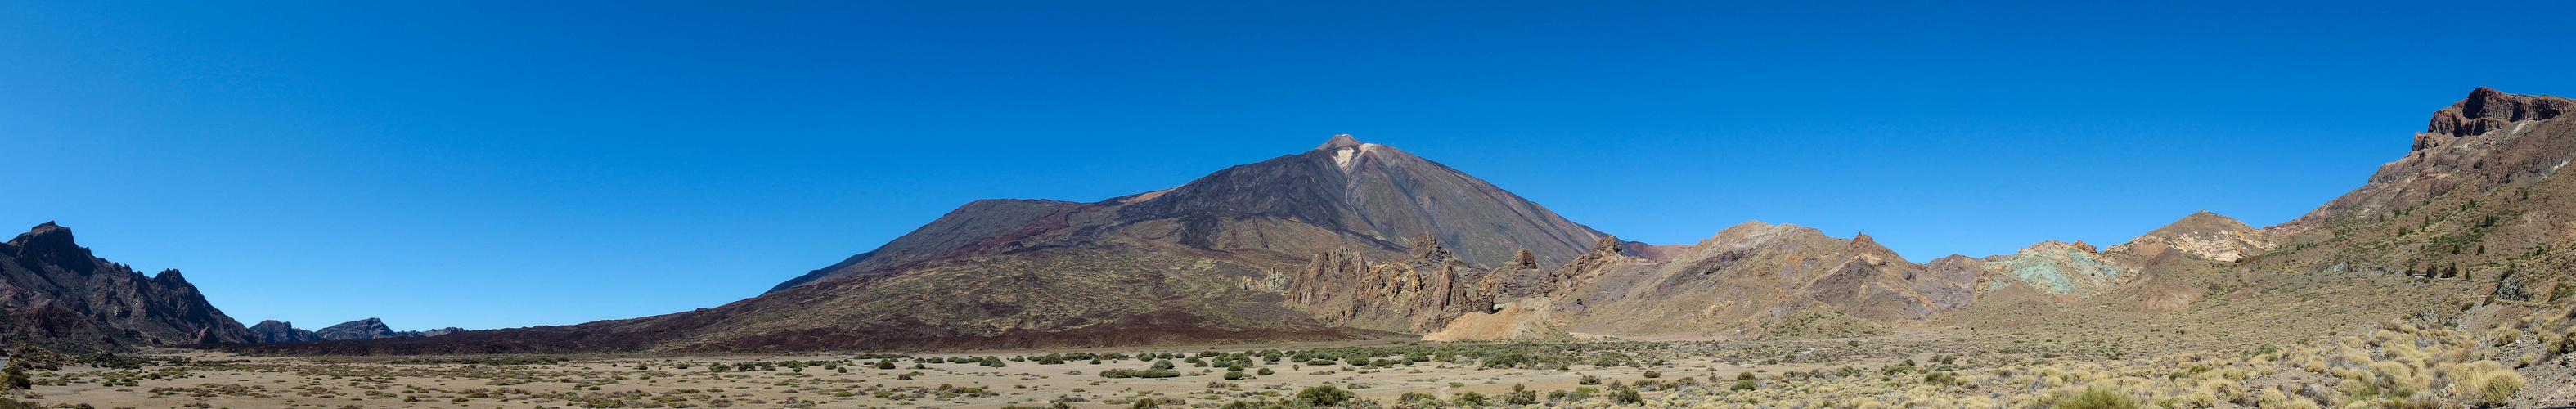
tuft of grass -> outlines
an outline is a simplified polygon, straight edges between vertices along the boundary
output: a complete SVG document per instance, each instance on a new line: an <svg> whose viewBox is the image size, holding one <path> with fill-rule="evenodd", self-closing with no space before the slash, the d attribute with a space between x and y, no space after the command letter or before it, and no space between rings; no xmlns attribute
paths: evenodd
<svg viewBox="0 0 2576 409"><path fill-rule="evenodd" d="M2066 396L2058 400L2054 406L2058 409L2136 409L2141 408L2140 401L2135 397L2108 386L2093 386L2082 392Z"/></svg>

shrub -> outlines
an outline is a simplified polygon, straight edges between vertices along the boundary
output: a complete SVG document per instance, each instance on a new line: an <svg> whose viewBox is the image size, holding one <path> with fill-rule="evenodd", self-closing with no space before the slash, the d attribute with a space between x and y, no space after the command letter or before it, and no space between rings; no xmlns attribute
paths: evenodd
<svg viewBox="0 0 2576 409"><path fill-rule="evenodd" d="M17 362L12 362L4 369L0 369L0 391L32 389L33 383L31 378L26 375L24 366Z"/></svg>
<svg viewBox="0 0 2576 409"><path fill-rule="evenodd" d="M2054 408L2059 409L2136 409L2141 407L2139 400L2132 396L2109 387L2096 386L2091 387L2080 393L2069 395L2058 400Z"/></svg>
<svg viewBox="0 0 2576 409"><path fill-rule="evenodd" d="M30 343L18 342L8 356L12 364L25 362L27 369L51 371L60 370L60 366L75 363L74 359L68 356L62 355Z"/></svg>
<svg viewBox="0 0 2576 409"><path fill-rule="evenodd" d="M1538 395L1535 391L1527 390L1525 385L1516 383L1512 387L1512 393L1504 396L1504 402L1509 404L1520 405L1536 404Z"/></svg>
<svg viewBox="0 0 2576 409"><path fill-rule="evenodd" d="M2478 401L2482 405L2489 407L2501 407L2508 403L2511 396L2517 392L2524 384L2524 378L2514 371L2497 371L2487 382L2482 389L2482 395Z"/></svg>
<svg viewBox="0 0 2576 409"><path fill-rule="evenodd" d="M1640 404L1643 402L1641 393L1634 389L1626 388L1620 388L1610 392L1609 396L1614 403L1627 404Z"/></svg>
<svg viewBox="0 0 2576 409"><path fill-rule="evenodd" d="M1350 392L1342 390L1332 386L1322 386L1310 387L1300 391L1294 398L1294 402L1310 406L1327 406L1336 405L1349 400L1353 396Z"/></svg>
<svg viewBox="0 0 2576 409"><path fill-rule="evenodd" d="M1229 371L1223 374L1223 379L1230 380L1239 380L1248 377L1244 372L1238 370L1236 371Z"/></svg>
<svg viewBox="0 0 2576 409"><path fill-rule="evenodd" d="M1167 369L1150 369L1142 370L1122 369L1100 370L1097 375L1107 378L1168 378L1181 376L1180 372Z"/></svg>
<svg viewBox="0 0 2576 409"><path fill-rule="evenodd" d="M1259 375L1267 376L1276 374L1274 373L1276 372L1269 368L1260 368L1255 372Z"/></svg>
<svg viewBox="0 0 2576 409"><path fill-rule="evenodd" d="M2559 337L2558 341L2554 343L2550 350L2553 355L2564 355L2572 352L2576 352L2576 331L2571 331L2570 333Z"/></svg>
<svg viewBox="0 0 2576 409"><path fill-rule="evenodd" d="M1488 404L1488 397L1482 394L1475 392L1463 392L1453 397L1451 401L1462 405L1477 406L1483 406Z"/></svg>
<svg viewBox="0 0 2576 409"><path fill-rule="evenodd" d="M1592 364L1599 367L1626 366L1636 365L1634 358L1626 354L1613 351L1615 352L1605 352L1598 356Z"/></svg>
<svg viewBox="0 0 2576 409"><path fill-rule="evenodd" d="M1599 377L1591 375L1583 375L1578 381L1578 385L1597 385L1601 384L1601 380Z"/></svg>
<svg viewBox="0 0 2576 409"><path fill-rule="evenodd" d="M1659 378L1662 374L1657 371L1653 371L1646 371L1641 374L1644 378Z"/></svg>
<svg viewBox="0 0 2576 409"><path fill-rule="evenodd" d="M1743 390L1747 391L1757 389L1759 385L1757 380L1749 379L1739 379L1729 387L1732 390Z"/></svg>

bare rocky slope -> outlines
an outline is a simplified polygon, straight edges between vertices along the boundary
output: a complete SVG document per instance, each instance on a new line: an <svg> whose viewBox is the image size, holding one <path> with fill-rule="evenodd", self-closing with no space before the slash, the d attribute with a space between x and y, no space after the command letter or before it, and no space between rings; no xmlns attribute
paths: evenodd
<svg viewBox="0 0 2576 409"><path fill-rule="evenodd" d="M2366 184L2291 222L2262 229L2205 211L2106 249L2079 242L2042 241L2007 255L1906 260L1865 235L1842 238L1797 225L1747 222L1690 245L1648 246L1594 232L1471 177L1391 148L1338 137L1313 151L1224 170L1178 188L1093 202L983 201L972 203L901 239L783 284L768 294L712 309L572 326L467 332L432 338L232 348L272 352L377 353L620 350L704 351L1065 346L1342 338L1387 332L1421 333L1434 340L1545 339L1683 335L1728 338L1829 338L1889 333L1896 326L1941 326L2012 331L2034 328L2195 328L2202 337L2158 332L2159 347L2316 334L2397 314L2464 314L2501 303L2557 304L2576 290L2567 273L2576 267L2576 183L2553 175L2576 155L2576 126L2561 114L2572 105L2565 98L2508 94L2482 88L2436 114L2405 156L2382 167ZM2123 347L2102 346L2104 357L2119 357Z"/></svg>
<svg viewBox="0 0 2576 409"><path fill-rule="evenodd" d="M1406 251L1413 235L1430 234L1462 260L1478 266L1496 266L1513 260L1520 250L1530 250L1541 262L1558 263L1583 253L1601 233L1562 218L1547 209L1462 172L1385 145L1361 142L1341 134L1312 150L1222 170L1178 187L1088 203L1042 200L986 200L970 203L886 245L777 285L772 292L850 277L897 271L931 261L1051 248L1099 246L1140 230L1158 240L1197 250L1294 260L1312 252L1352 247L1391 253Z"/></svg>
<svg viewBox="0 0 2576 409"><path fill-rule="evenodd" d="M239 323L215 308L176 270L166 270L148 277L127 266L93 256L91 250L77 245L70 229L47 222L0 245L0 343L29 342L56 350L80 352L105 351L127 351L154 346L214 342L246 342L251 334Z"/></svg>

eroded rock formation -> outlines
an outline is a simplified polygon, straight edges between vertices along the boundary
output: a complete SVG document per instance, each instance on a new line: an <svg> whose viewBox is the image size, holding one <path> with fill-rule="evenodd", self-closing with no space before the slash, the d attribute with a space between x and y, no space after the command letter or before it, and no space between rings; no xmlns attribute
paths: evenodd
<svg viewBox="0 0 2576 409"><path fill-rule="evenodd" d="M247 329L208 303L200 292L175 269L147 277L127 266L93 256L91 250L77 245L71 230L48 221L0 245L0 342L32 342L50 349L72 352L122 351L151 346L214 342L245 342L252 337Z"/></svg>

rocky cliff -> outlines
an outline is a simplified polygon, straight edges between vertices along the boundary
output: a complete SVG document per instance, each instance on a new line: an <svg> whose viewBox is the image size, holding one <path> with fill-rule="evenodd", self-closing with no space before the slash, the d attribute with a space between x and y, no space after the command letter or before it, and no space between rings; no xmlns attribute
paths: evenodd
<svg viewBox="0 0 2576 409"><path fill-rule="evenodd" d="M1405 259L1382 263L1369 263L1357 252L1321 253L1293 278L1288 288L1287 301L1299 308L1316 313L1317 319L1328 325L1418 333L1432 331L1463 314L1485 312L1493 305L1496 294L1485 280L1478 278L1489 274L1474 271L1426 233L1415 238L1413 251Z"/></svg>
<svg viewBox="0 0 2576 409"><path fill-rule="evenodd" d="M2576 157L2576 125L2563 117L2576 102L2562 97L2509 94L2483 87L2473 90L2465 99L2436 111L2424 132L2415 133L2411 150L2397 160L2383 165L2364 185L2325 204L2274 231L2285 235L2316 229L2331 218L2380 217L2399 209L2420 204L2463 187L2485 191L2509 185L2525 185L2551 176Z"/></svg>
<svg viewBox="0 0 2576 409"><path fill-rule="evenodd" d="M248 330L210 304L177 270L166 270L148 277L127 266L95 257L89 249L77 245L71 230L48 221L0 245L0 342L32 342L51 349L78 352L132 350L150 346L214 342L243 342L252 338Z"/></svg>

